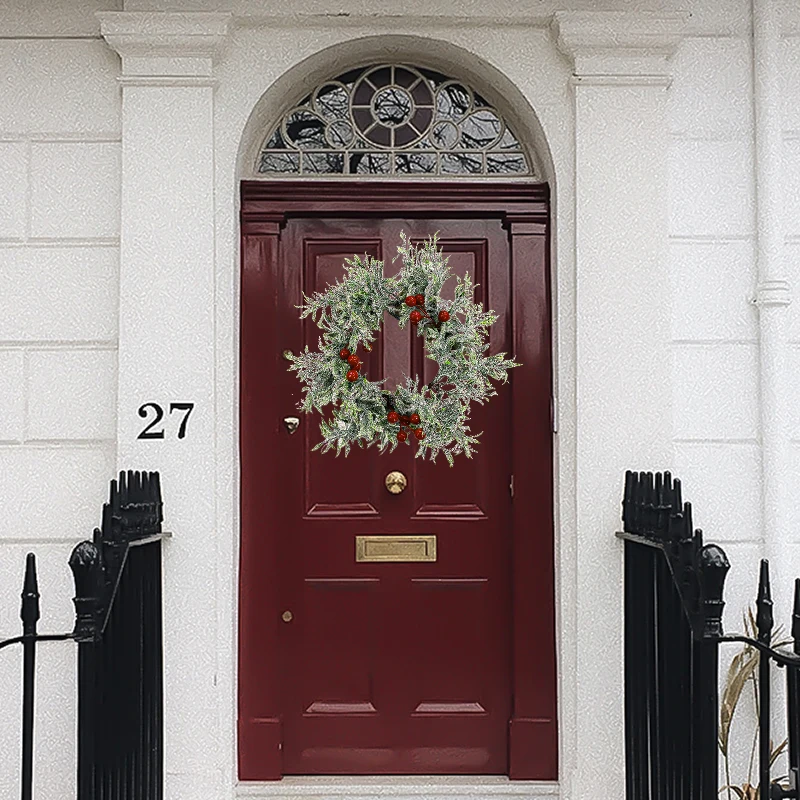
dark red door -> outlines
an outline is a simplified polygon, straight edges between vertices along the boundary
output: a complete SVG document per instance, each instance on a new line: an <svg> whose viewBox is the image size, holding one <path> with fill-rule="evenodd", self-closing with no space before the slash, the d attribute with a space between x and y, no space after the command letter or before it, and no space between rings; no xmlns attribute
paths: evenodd
<svg viewBox="0 0 800 800"><path fill-rule="evenodd" d="M243 245L242 336L242 537L240 641L240 778L276 778L283 774L510 774L514 777L556 779L556 761L549 416L549 342L543 235L527 218L516 243L504 214L382 213L371 203L363 211L273 214L251 203ZM298 317L301 299L341 276L344 259L363 252L384 260L389 275L401 230L418 241L436 232L456 274L468 273L477 285L476 300L500 315L490 334L490 352L516 353L529 369L516 380L529 398L524 409L515 408L515 375L486 405L472 408L472 430L483 431L475 458L458 457L452 469L442 457L434 464L414 458L415 446L401 446L391 455L355 448L347 458L310 451L319 440L318 415L299 415L300 384L279 353L317 347L317 326ZM421 342L389 316L363 368L371 379L388 378L390 388L404 373L429 378L436 365L423 357ZM436 561L375 563L356 561L357 536L435 536ZM517 443L534 462L525 499L511 501L511 475L521 470ZM408 488L395 496L384 486L387 473L403 472ZM512 268L526 270L521 284L536 294L514 300ZM291 435L281 420L301 416L299 431ZM521 348L520 324L531 346ZM519 536L520 513L528 526Z"/></svg>
<svg viewBox="0 0 800 800"><path fill-rule="evenodd" d="M510 393L506 388L487 405L474 409L473 430L484 432L477 458L459 458L452 469L442 457L434 464L414 458L415 446L399 447L392 455L381 455L373 448L354 451L346 458L310 451L320 438L317 416L302 418L300 430L282 446L281 515L276 521L282 531L282 599L294 618L281 626L280 643L285 672L283 760L285 773L506 773L511 695L510 634ZM441 244L456 273L468 273L478 286L476 299L495 310L500 318L491 331L491 352L509 351L509 265L507 236L498 220L380 220L292 219L281 236L281 285L285 293L277 320L284 348L317 347L318 329L311 320L300 321L294 306L341 275L343 260L358 252L385 259L390 273L401 229L417 240L441 230ZM382 333L363 367L370 379L402 379L403 374L423 374L428 381L437 364L423 357L420 341L387 315ZM355 563L357 535L435 535L437 561L421 563ZM385 488L385 476L395 470L406 475L406 490L394 496ZM283 398L289 414L300 396L299 383Z"/></svg>

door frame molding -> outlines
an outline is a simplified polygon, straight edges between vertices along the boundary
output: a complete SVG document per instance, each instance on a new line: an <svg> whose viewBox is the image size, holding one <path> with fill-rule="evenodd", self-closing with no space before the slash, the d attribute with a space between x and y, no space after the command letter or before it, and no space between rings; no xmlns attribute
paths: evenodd
<svg viewBox="0 0 800 800"><path fill-rule="evenodd" d="M498 218L508 231L511 263L513 355L526 366L511 374L512 410L512 470L518 491L512 505L513 626L512 631L513 708L509 734L510 778L556 781L558 769L554 532L554 471L551 397L553 390L550 266L550 203L547 183L438 182L338 180L241 181L240 453L241 477L241 537L239 582L238 775L242 781L279 779L282 774L278 660L275 656L278 618L276 537L269 537L270 493L263 490L279 467L270 451L270 442L279 423L256 413L266 388L258 376L265 370L286 370L278 351L264 357L263 341L275 341L274 314L264 312L274 306L279 287L273 284L281 230L290 216L367 217L434 215L458 218ZM533 463L530 452L548 452L547 465Z"/></svg>

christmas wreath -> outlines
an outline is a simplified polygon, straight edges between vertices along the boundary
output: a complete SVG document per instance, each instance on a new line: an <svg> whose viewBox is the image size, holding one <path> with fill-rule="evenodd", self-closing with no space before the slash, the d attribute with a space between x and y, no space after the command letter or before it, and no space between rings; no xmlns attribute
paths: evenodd
<svg viewBox="0 0 800 800"><path fill-rule="evenodd" d="M501 354L486 355L488 330L498 317L472 301L473 285L468 275L457 278L453 301L443 301L439 294L452 273L438 245L438 234L417 247L402 233L398 252L403 268L393 277L384 277L383 262L367 256L345 260L345 277L310 297L304 296L301 317L311 317L322 331L317 352L307 349L290 360L304 386L304 397L298 408L307 413L333 405L332 417L321 422L322 441L312 449L348 451L356 443L361 447L377 444L381 452L415 440L418 457L429 453L433 461L441 450L452 467L454 455L462 453L471 458L479 434L472 435L468 426L471 401L481 403L497 393L490 380L507 382L507 369L518 365ZM384 311L396 318L401 328L410 323L424 340L425 354L438 363L438 374L426 385L420 386L419 377L409 377L392 392L382 388L383 381L371 381L361 372L360 345L368 352L384 320Z"/></svg>

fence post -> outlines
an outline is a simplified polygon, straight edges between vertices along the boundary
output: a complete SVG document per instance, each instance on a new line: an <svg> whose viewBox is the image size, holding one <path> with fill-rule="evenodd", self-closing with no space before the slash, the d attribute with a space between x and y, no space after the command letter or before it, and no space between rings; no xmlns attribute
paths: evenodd
<svg viewBox="0 0 800 800"><path fill-rule="evenodd" d="M696 710L694 740L697 750L695 757L695 777L692 798L698 800L715 797L718 778L718 728L719 700L718 694L719 640L723 633L722 616L725 604L723 598L725 579L730 568L730 564L724 551L716 545L704 545L700 553L699 589L702 619L701 637L695 643L696 656L693 695Z"/></svg>
<svg viewBox="0 0 800 800"><path fill-rule="evenodd" d="M75 624L73 635L78 645L78 691L77 794L78 800L89 800L92 796L94 777L93 762L95 750L94 725L94 694L90 691L96 680L92 655L99 633L99 623L100 597L103 579L100 552L96 543L91 541L84 541L76 545L69 558L69 566L72 572L75 586ZM95 540L99 540L100 530L95 528L94 534Z"/></svg>
<svg viewBox="0 0 800 800"><path fill-rule="evenodd" d="M800 668L796 666L787 666L787 705L789 752L789 770L790 788L796 793L800 792ZM800 655L800 579L796 579L795 584L794 604L791 630L793 641L793 650L796 655Z"/></svg>
<svg viewBox="0 0 800 800"><path fill-rule="evenodd" d="M100 554L96 545L90 541L84 541L76 545L69 558L69 566L72 572L75 586L75 596L73 601L75 608L75 625L73 633L75 639L78 643L95 640L98 632L98 612L101 587L100 582L102 575L100 564ZM96 528L95 537L100 533Z"/></svg>
<svg viewBox="0 0 800 800"><path fill-rule="evenodd" d="M771 686L770 681L771 664L769 656L762 651L759 655L759 758L760 786L759 797L766 799L770 797L770 760L771 756L770 725L771 704L770 699ZM771 591L768 560L761 560L757 603L756 626L758 640L769 648L774 622L772 607Z"/></svg>
<svg viewBox="0 0 800 800"><path fill-rule="evenodd" d="M39 596L35 554L28 552L22 593L21 616L23 627L23 703L22 779L21 794L22 800L32 800L33 770L34 691L35 687L35 665L37 624L40 617Z"/></svg>

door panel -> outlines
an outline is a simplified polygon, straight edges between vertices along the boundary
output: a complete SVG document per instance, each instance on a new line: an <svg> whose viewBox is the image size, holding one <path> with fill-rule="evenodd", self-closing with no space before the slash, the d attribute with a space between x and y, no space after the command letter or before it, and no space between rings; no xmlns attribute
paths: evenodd
<svg viewBox="0 0 800 800"><path fill-rule="evenodd" d="M301 665L310 669L302 671L303 710L307 714L376 713L372 676L375 668L377 634L382 621L379 617L375 595L380 583L377 579L317 578L306 578L303 594L304 606L300 612L304 621L305 640L302 646L310 661ZM316 664L324 664L326 669L322 673L316 668Z"/></svg>
<svg viewBox="0 0 800 800"><path fill-rule="evenodd" d="M377 454L372 450L354 450L348 459L341 458L336 462L337 481L330 481L330 458L309 458L305 460L305 509L308 516L320 518L328 517L377 516L377 488L374 483L366 482L359 476L371 473L376 468ZM303 245L301 274L293 276L298 260L287 265L287 282L291 285L302 279L293 294L293 301L286 306L299 313L294 307L302 302L302 298L324 290L341 276L343 262L355 254L363 255L368 254L379 260L382 256L382 241L375 238L332 238L318 237L305 239ZM362 352L364 366L370 373L383 377L384 342L379 340L371 353ZM310 317L302 321L302 347L317 350L320 330ZM303 438L308 452L320 440L318 426L302 420Z"/></svg>
<svg viewBox="0 0 800 800"><path fill-rule="evenodd" d="M309 451L319 439L317 416L303 420L304 438L297 440L293 460L306 476L305 514L291 510L297 472L287 466L281 492L288 502L281 520L283 533L282 593L295 618L281 630L288 683L283 710L284 734L283 760L285 773L456 772L506 773L510 689L509 391L501 392L489 406L475 409L477 424L485 431L476 459L459 458L451 470L441 455L436 465L414 458L415 446L400 446L391 456L357 448L346 458ZM387 274L400 268L390 260L402 229L417 241L441 229L449 233L440 243L456 269L480 283L475 295L504 316L510 307L507 237L498 220L348 220L290 219L281 237L282 284L288 293L279 327L296 328L302 343L316 348L317 328L312 321L299 322L294 306L341 275L344 259L361 252L385 258ZM423 367L422 342L413 329L401 330L389 316L362 368L370 379L413 374ZM431 533L438 538L436 563L355 563L355 535ZM408 476L409 490L395 497L382 486L385 474L398 469ZM511 327L504 325L491 329L493 350L511 349L500 339Z"/></svg>
<svg viewBox="0 0 800 800"><path fill-rule="evenodd" d="M457 458L453 467L446 470L428 461L415 460L413 466L414 476L413 485L416 515L428 518L458 518L481 519L487 516L487 489L491 484L488 473L494 466L490 460L479 455L476 459ZM511 349L506 336L507 299L509 295L508 270L495 268L490 282L488 253L491 242L493 258L499 263L501 258L507 259L506 243L501 234L474 239L446 237L439 240L447 258L453 274L442 289L443 299L453 299L456 277L468 275L474 286L473 301L498 312L498 320L490 330L490 354ZM472 404L470 430L484 433L477 452L482 452L488 439L490 445L495 434L492 417L503 412L502 403L508 400L508 392L501 392L507 396L495 404L496 397L487 405ZM438 365L431 359L425 358L422 342L418 338L414 343L414 369L417 374L424 373L426 383L438 373Z"/></svg>

